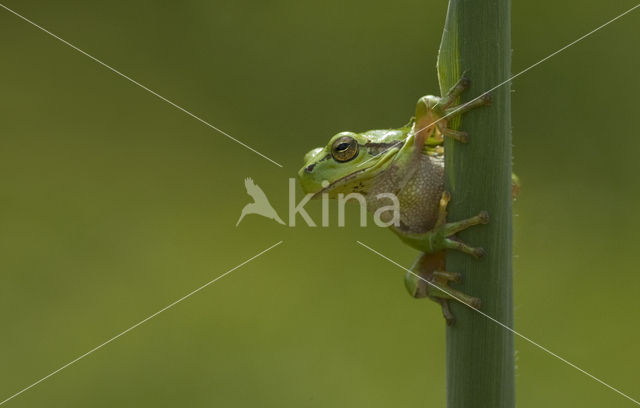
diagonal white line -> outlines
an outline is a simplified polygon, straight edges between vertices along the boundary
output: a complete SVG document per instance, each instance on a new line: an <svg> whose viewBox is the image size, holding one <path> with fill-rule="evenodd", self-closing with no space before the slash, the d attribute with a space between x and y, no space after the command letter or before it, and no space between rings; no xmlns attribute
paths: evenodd
<svg viewBox="0 0 640 408"><path fill-rule="evenodd" d="M606 387L638 405L640 405L640 402L603 381L545 347L525 336L480 310L472 306L445 290L420 276L393 260L363 243L360 241L355 241L360 245L402 269L437 289L443 292L457 301L473 310L500 326L519 337L577 370Z"/></svg>
<svg viewBox="0 0 640 408"><path fill-rule="evenodd" d="M172 307L217 281L274 248L282 243L284 241L280 241L243 262L196 289L192 291L175 301L135 324L106 341L90 350L52 372L30 385L0 402L0 406L51 377L80 360L105 346L127 333Z"/></svg>
<svg viewBox="0 0 640 408"><path fill-rule="evenodd" d="M84 51L53 33L4 5L0 2L0 7L8 11L26 22L30 24L89 58L127 80L155 96L174 107L214 130L230 139L274 164L282 168L282 165L256 150L245 143L235 138L229 134L187 110L133 79L114 68L97 58Z"/></svg>
<svg viewBox="0 0 640 408"><path fill-rule="evenodd" d="M640 7L640 3L620 14L568 44L528 67L488 90L469 101L459 106L453 111L441 117L433 122L414 132L416 134L426 129L455 114L466 107L468 105L510 82L514 79L518 77L553 57L595 33L610 24L635 10ZM358 167L379 156L392 147L383 150L377 155L358 165Z"/></svg>

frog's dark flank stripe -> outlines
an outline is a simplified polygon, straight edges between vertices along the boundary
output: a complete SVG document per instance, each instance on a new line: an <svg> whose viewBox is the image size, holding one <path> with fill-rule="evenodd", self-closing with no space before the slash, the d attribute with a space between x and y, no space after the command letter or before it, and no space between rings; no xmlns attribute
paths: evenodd
<svg viewBox="0 0 640 408"><path fill-rule="evenodd" d="M376 156L394 147L401 147L405 143L401 140L397 141L384 143L369 142L364 145L360 145L361 147L365 147L371 155Z"/></svg>

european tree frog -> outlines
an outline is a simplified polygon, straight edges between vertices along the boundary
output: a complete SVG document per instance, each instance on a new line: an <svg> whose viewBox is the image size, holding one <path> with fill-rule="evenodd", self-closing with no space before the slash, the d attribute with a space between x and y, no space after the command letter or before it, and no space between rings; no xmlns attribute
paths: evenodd
<svg viewBox="0 0 640 408"><path fill-rule="evenodd" d="M336 198L338 194L359 193L365 197L368 211L374 211L384 203L375 197L382 193L394 193L398 199L400 206L399 225L390 227L404 242L422 252L410 270L430 282L432 286L408 272L405 280L406 288L415 298L428 297L441 304L444 316L450 325L455 321L449 307L450 296L439 288L474 307L479 307L480 300L451 288L447 283L460 280L460 274L445 270L445 249L458 250L475 257L484 256L484 249L472 247L455 238L456 233L472 226L488 223L488 214L484 211L470 218L456 222L446 222L446 210L450 195L444 191L444 158L443 137L451 137L463 143L468 139L467 133L448 128L448 121L456 116L489 103L490 97L483 97L461 107L456 105L459 96L469 85L469 80L463 77L444 97L426 96L419 99L414 118L406 125L397 129L373 130L360 133L342 132L332 137L326 146L314 149L305 155L304 164L298 174L305 193L328 194L330 198Z"/></svg>

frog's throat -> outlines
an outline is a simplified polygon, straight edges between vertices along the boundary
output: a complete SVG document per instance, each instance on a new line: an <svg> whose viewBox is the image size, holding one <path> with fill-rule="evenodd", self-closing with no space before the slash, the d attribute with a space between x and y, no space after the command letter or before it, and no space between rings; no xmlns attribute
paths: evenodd
<svg viewBox="0 0 640 408"><path fill-rule="evenodd" d="M369 167L356 171L336 180L312 195L313 199L319 198L323 193L327 193L336 188L345 185L354 179L363 177L372 178L381 171L385 170L389 165L400 149L399 147L394 147L383 153L381 157L377 160L370 160L374 164Z"/></svg>

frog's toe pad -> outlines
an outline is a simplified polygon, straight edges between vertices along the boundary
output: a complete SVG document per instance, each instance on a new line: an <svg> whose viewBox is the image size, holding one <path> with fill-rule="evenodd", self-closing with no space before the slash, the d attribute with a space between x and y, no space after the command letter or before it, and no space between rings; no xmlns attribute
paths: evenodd
<svg viewBox="0 0 640 408"><path fill-rule="evenodd" d="M485 255L486 257L486 252L483 248L479 247L472 249L472 254L475 258L479 259L484 257Z"/></svg>
<svg viewBox="0 0 640 408"><path fill-rule="evenodd" d="M473 297L469 299L469 306L470 306L475 309L480 309L482 303L480 298Z"/></svg>

